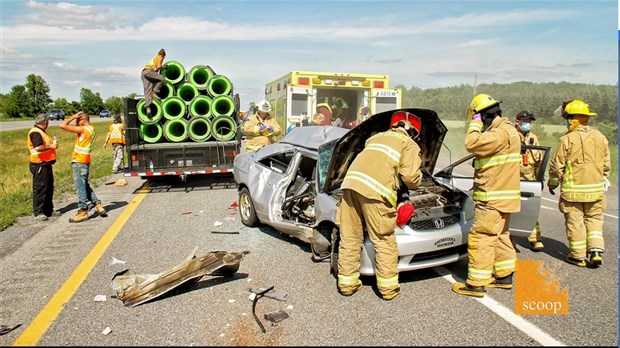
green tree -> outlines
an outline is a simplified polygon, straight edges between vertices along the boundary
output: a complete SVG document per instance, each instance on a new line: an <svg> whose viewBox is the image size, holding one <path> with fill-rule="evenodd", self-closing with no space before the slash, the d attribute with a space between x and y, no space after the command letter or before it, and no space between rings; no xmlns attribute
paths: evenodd
<svg viewBox="0 0 620 348"><path fill-rule="evenodd" d="M98 115L101 110L104 109L104 104L102 99L99 93L95 93L90 90L86 88L82 88L80 92L80 103L84 111L91 115Z"/></svg>
<svg viewBox="0 0 620 348"><path fill-rule="evenodd" d="M7 116L17 118L29 116L34 118L36 115L29 114L27 108L27 96L26 87L22 85L16 85L11 88L11 92L7 95L5 107L5 112Z"/></svg>
<svg viewBox="0 0 620 348"><path fill-rule="evenodd" d="M57 98L53 103L51 107L53 109L58 109L63 110L66 115L69 109L70 105L70 104L66 98Z"/></svg>
<svg viewBox="0 0 620 348"><path fill-rule="evenodd" d="M118 115L122 115L123 113L124 107L122 99L119 97L114 96L107 99L104 104L105 109L109 110L113 116Z"/></svg>
<svg viewBox="0 0 620 348"><path fill-rule="evenodd" d="M35 116L41 113L45 113L52 101L51 97L49 95L50 89L47 83L41 76L31 74L27 76L25 85L26 91L26 99L25 106L27 114Z"/></svg>

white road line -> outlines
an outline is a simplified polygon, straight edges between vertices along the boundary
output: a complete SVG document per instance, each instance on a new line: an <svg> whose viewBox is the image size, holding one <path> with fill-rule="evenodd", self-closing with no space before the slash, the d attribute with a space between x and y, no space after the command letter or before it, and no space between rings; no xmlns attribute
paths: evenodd
<svg viewBox="0 0 620 348"><path fill-rule="evenodd" d="M555 210L559 212L556 205L556 208L552 208L541 205L541 209L542 208L550 210ZM618 216L613 215L605 213L603 215L608 217L618 219ZM557 204L558 202L552 199L547 198L543 197L540 198L542 199L553 202Z"/></svg>
<svg viewBox="0 0 620 348"><path fill-rule="evenodd" d="M524 319L500 303L493 299L488 294L481 298L473 298L492 311L516 328L520 330L543 346L564 346L566 345L550 336L535 325ZM445 268L441 266L433 267L433 270L451 283L455 283L456 281L450 272Z"/></svg>

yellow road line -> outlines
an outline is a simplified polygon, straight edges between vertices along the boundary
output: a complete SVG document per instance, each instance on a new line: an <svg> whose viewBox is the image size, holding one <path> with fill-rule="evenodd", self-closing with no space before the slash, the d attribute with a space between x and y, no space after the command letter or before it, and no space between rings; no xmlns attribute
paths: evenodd
<svg viewBox="0 0 620 348"><path fill-rule="evenodd" d="M13 343L13 346L35 346L63 309L64 305L71 299L93 268L127 221L144 198L148 192L148 184L139 190L136 196L91 250L74 271L29 325Z"/></svg>

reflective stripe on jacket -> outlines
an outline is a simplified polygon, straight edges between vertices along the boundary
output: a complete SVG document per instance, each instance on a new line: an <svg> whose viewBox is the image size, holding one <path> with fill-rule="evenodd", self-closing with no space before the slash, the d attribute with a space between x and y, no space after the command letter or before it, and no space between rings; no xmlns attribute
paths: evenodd
<svg viewBox="0 0 620 348"><path fill-rule="evenodd" d="M81 133L78 133L76 139L72 156L72 162L83 163L83 164L90 163L91 159L90 153L94 144L96 136L94 126L84 126L82 127L85 131Z"/></svg>
<svg viewBox="0 0 620 348"><path fill-rule="evenodd" d="M35 147L31 140L31 134L36 132L40 134L43 141L43 145L51 145L53 142L52 138L43 130L40 128L35 126L29 130L27 137L27 144L30 152L29 159L30 163L39 163L55 161L56 159L56 150L52 149L41 151L35 150Z"/></svg>
<svg viewBox="0 0 620 348"><path fill-rule="evenodd" d="M246 136L245 144L248 151L254 151L262 147L277 142L277 136L281 134L281 129L275 118L270 113L263 121L256 112L248 117L243 126L244 132ZM260 135L260 129L261 123L268 127L271 126L274 130L272 135Z"/></svg>
<svg viewBox="0 0 620 348"><path fill-rule="evenodd" d="M401 127L374 135L367 140L363 151L359 153L350 166L341 185L341 189L351 189L369 198L388 201L391 206L396 207L397 192L402 182L411 189L418 187L422 180L420 150L418 144L414 142Z"/></svg>
<svg viewBox="0 0 620 348"><path fill-rule="evenodd" d="M538 173L539 168L542 164L543 152L538 150L529 150L523 155L522 153L522 161L520 167L521 179L528 180L535 180ZM527 145L532 145L539 146L540 144L536 135L531 132L529 132L526 134L519 133L521 140ZM527 158L523 158L525 156Z"/></svg>
<svg viewBox="0 0 620 348"><path fill-rule="evenodd" d="M125 144L124 135L124 125L121 123L114 123L116 124L111 124L109 127L109 134L110 132L109 142L112 144L118 143L123 144Z"/></svg>
<svg viewBox="0 0 620 348"><path fill-rule="evenodd" d="M604 135L599 131L587 125L579 125L573 130L561 137L550 164L548 186L553 189L561 184L561 198L573 202L594 202L604 198L603 179L609 176L611 166L608 142Z"/></svg>
<svg viewBox="0 0 620 348"><path fill-rule="evenodd" d="M475 120L471 122L468 128L465 143L467 150L475 155L474 165L475 169L474 179L473 196L474 201L481 202L504 213L520 212L520 163L522 162L520 137L514 126L505 117L496 117L486 131L482 133L482 121Z"/></svg>

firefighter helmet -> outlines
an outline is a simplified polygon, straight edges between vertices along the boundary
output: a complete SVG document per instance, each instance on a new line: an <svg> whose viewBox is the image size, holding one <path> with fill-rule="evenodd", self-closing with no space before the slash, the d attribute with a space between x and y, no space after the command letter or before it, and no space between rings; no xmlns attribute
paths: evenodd
<svg viewBox="0 0 620 348"><path fill-rule="evenodd" d="M262 112L266 112L268 113L272 111L272 110L271 106L269 102L265 100L261 100L257 105L257 110Z"/></svg>
<svg viewBox="0 0 620 348"><path fill-rule="evenodd" d="M595 116L598 114L589 111L589 105L581 100L573 100L564 105L562 117L566 118L566 115L578 115Z"/></svg>
<svg viewBox="0 0 620 348"><path fill-rule="evenodd" d="M416 134L412 135L412 137L416 137L420 134L421 128L421 121L419 117L411 113L404 111L396 111L393 115L391 119L390 123L392 127L403 126L408 132L411 128L416 131Z"/></svg>
<svg viewBox="0 0 620 348"><path fill-rule="evenodd" d="M490 95L486 94L477 94L473 99L468 108L468 117L470 117L477 113L479 113L484 110L496 106L499 108L500 101L493 99Z"/></svg>

